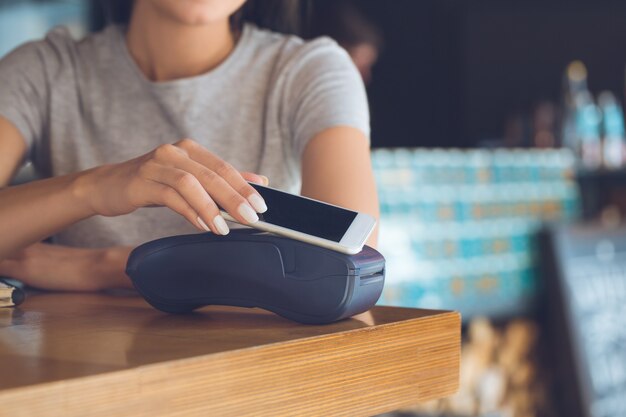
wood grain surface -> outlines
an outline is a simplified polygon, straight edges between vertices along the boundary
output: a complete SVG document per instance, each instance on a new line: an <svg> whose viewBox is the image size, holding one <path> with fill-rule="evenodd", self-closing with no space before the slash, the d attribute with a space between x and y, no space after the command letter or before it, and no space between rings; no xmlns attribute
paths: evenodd
<svg viewBox="0 0 626 417"><path fill-rule="evenodd" d="M113 295L48 293L31 295L20 308L0 309L0 416L101 416L124 415L244 416L249 415L348 416L371 415L454 393L458 386L460 347L460 318L458 313L377 306L369 312L338 323L316 326L298 324L262 310L212 306L189 315L168 315L154 310L139 297Z"/></svg>

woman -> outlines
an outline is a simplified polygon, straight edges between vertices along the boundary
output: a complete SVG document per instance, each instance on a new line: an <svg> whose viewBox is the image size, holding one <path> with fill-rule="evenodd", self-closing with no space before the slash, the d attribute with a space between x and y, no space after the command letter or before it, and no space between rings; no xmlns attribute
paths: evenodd
<svg viewBox="0 0 626 417"><path fill-rule="evenodd" d="M343 50L326 38L304 43L300 38L267 31L245 21L273 21L266 11L279 11L294 5L293 1L197 0L135 0L127 24L113 25L77 43L64 30L54 29L45 40L23 45L0 61L0 186L6 186L25 156L30 156L45 180L0 190L0 275L8 275L40 288L67 290L92 290L131 286L123 271L131 247L157 237L199 230L225 235L229 227L219 213L217 203L242 223L253 223L266 208L263 200L246 181L266 183L268 177L275 187L378 216L377 201L369 157L369 122L365 92L358 73ZM54 234L56 245L36 243Z"/></svg>

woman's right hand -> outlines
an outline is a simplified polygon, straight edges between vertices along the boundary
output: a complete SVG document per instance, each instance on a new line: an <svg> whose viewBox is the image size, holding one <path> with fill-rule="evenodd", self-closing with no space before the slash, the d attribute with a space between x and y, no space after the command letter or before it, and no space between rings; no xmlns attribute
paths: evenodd
<svg viewBox="0 0 626 417"><path fill-rule="evenodd" d="M121 163L102 166L86 171L79 176L75 183L75 193L90 206L94 213L105 216L116 216L130 213L141 207L156 206L166 206L184 217L197 228L224 235L230 231L219 210L218 205L238 221L246 225L258 221L257 213L262 213L268 210L262 197L247 181L267 185L267 178L253 173L241 173L224 161L191 139L184 139L174 144L161 145L154 150L140 157Z"/></svg>

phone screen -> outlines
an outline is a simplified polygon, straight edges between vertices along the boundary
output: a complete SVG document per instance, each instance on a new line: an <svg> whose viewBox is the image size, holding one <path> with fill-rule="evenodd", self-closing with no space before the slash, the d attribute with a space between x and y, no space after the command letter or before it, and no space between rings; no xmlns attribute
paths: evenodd
<svg viewBox="0 0 626 417"><path fill-rule="evenodd" d="M250 183L264 199L268 208L266 212L258 215L261 221L322 238L336 242L340 242L342 238L356 217L358 213L353 211L329 205L291 194L264 187Z"/></svg>

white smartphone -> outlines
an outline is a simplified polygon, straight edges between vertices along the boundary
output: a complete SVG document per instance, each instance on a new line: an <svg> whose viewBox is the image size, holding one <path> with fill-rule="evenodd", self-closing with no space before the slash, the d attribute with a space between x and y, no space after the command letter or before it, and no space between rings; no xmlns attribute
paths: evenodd
<svg viewBox="0 0 626 417"><path fill-rule="evenodd" d="M264 231L273 233L347 254L355 254L361 251L367 239L376 225L376 220L372 216L343 208L319 201L251 183L264 199L268 208L266 212L258 215L260 220L248 226ZM222 216L229 221L237 221L222 209Z"/></svg>

